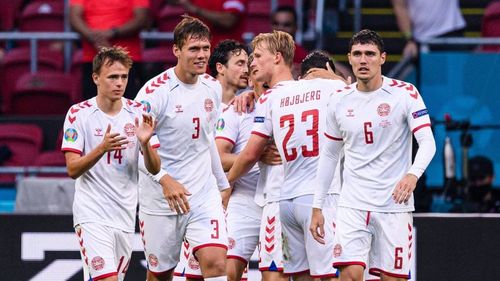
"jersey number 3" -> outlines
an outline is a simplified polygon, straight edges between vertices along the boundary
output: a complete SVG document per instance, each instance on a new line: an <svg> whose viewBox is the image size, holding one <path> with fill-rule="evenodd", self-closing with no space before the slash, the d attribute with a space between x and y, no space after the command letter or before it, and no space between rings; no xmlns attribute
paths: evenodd
<svg viewBox="0 0 500 281"><path fill-rule="evenodd" d="M302 153L302 157L315 157L319 155L319 138L318 134L319 112L317 109L313 109L302 112L301 117L301 122L306 123L308 119L312 119L312 123L311 128L306 131L306 135L312 137L312 149L309 150L306 145L301 145ZM294 131L295 127L295 119L293 114L289 114L280 117L280 128L284 128L285 124L288 123L288 130L283 140L282 146L284 153L286 161L292 161L296 159L298 155L297 148L294 147L289 150L287 147L289 141Z"/></svg>

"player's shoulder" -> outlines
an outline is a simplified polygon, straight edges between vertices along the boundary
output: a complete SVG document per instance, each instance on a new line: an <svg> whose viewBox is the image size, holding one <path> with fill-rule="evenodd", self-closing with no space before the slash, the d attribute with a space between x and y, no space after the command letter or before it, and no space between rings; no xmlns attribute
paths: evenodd
<svg viewBox="0 0 500 281"><path fill-rule="evenodd" d="M385 77L383 77L384 80L383 85L383 89L388 92L395 95L396 98L407 98L418 99L420 95L419 94L418 89L411 83L396 79Z"/></svg>
<svg viewBox="0 0 500 281"><path fill-rule="evenodd" d="M214 90L221 90L221 85L219 81L210 75L205 73L205 74L200 75L200 82L207 87Z"/></svg>
<svg viewBox="0 0 500 281"><path fill-rule="evenodd" d="M75 104L70 107L67 114L68 121L70 121L70 123L74 123L77 119L84 119L91 115L94 111L98 109L96 101L95 97Z"/></svg>
<svg viewBox="0 0 500 281"><path fill-rule="evenodd" d="M140 97L152 97L158 95L164 91L169 91L172 87L173 79L171 79L171 73L170 68L152 78L147 82L143 86L140 90L137 96Z"/></svg>
<svg viewBox="0 0 500 281"><path fill-rule="evenodd" d="M132 113L141 115L142 113L149 112L150 110L150 106L148 102L146 101L140 101L142 102L132 100L125 98L123 98L123 105L126 110Z"/></svg>

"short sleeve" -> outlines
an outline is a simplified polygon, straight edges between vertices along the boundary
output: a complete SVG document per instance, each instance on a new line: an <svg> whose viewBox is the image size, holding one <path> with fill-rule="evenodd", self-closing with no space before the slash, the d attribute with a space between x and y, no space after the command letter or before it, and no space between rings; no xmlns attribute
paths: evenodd
<svg viewBox="0 0 500 281"><path fill-rule="evenodd" d="M70 108L67 114L64 122L63 133L63 137L61 150L64 152L72 152L77 153L81 155L84 151L84 139L85 133L83 127L84 122L81 115L77 115L77 110L74 110L74 106Z"/></svg>
<svg viewBox="0 0 500 281"><path fill-rule="evenodd" d="M271 111L272 109L272 97L270 96L271 90L266 91L259 99L256 104L256 112L254 118L254 123L252 133L266 138L273 136Z"/></svg>
<svg viewBox="0 0 500 281"><path fill-rule="evenodd" d="M239 119L234 112L232 106L224 110L220 117L217 121L216 126L216 134L215 139L222 139L227 141L235 145L237 138L238 140L239 128Z"/></svg>
<svg viewBox="0 0 500 281"><path fill-rule="evenodd" d="M431 126L430 116L427 108L426 107L422 97L416 88L407 96L408 108L407 121L413 133L424 127Z"/></svg>
<svg viewBox="0 0 500 281"><path fill-rule="evenodd" d="M149 114L157 121L160 115L161 110L168 102L168 93L164 92L168 90L164 87L155 89L148 84L155 83L150 81L143 86L136 96L135 101L140 102L143 106L143 111Z"/></svg>

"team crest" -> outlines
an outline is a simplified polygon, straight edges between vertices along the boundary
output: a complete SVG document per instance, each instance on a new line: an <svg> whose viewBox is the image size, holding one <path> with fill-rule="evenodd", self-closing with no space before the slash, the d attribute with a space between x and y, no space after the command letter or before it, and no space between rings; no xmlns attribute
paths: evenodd
<svg viewBox="0 0 500 281"><path fill-rule="evenodd" d="M334 248L333 253L334 257L336 258L340 257L340 256L342 252L342 248L340 244L336 244Z"/></svg>
<svg viewBox="0 0 500 281"><path fill-rule="evenodd" d="M200 267L199 262L192 256L191 255L188 261L188 264L190 268L194 270L198 270Z"/></svg>
<svg viewBox="0 0 500 281"><path fill-rule="evenodd" d="M228 248L230 249L234 249L236 242L233 238L229 237L228 240Z"/></svg>
<svg viewBox="0 0 500 281"><path fill-rule="evenodd" d="M213 111L213 107L214 105L212 100L208 98L206 100L205 98L204 107L206 112L211 112Z"/></svg>
<svg viewBox="0 0 500 281"><path fill-rule="evenodd" d="M135 136L135 126L133 124L129 123L125 124L124 128L124 132L127 137L131 137Z"/></svg>
<svg viewBox="0 0 500 281"><path fill-rule="evenodd" d="M390 105L386 103L383 103L378 106L377 111L378 115L382 117L388 116L390 112Z"/></svg>
<svg viewBox="0 0 500 281"><path fill-rule="evenodd" d="M103 258L99 256L97 256L93 258L91 262L91 265L94 270L99 271L103 269L105 265L105 262Z"/></svg>
<svg viewBox="0 0 500 281"><path fill-rule="evenodd" d="M225 122L223 118L219 118L216 124L216 129L217 131L221 131L223 130L225 126Z"/></svg>
<svg viewBox="0 0 500 281"><path fill-rule="evenodd" d="M158 265L158 259L155 254L150 254L148 257L149 265L152 267L157 267Z"/></svg>
<svg viewBox="0 0 500 281"><path fill-rule="evenodd" d="M103 136L102 129L103 128L95 128L95 131L94 136Z"/></svg>
<svg viewBox="0 0 500 281"><path fill-rule="evenodd" d="M69 142L75 142L77 140L78 136L78 134L76 130L72 128L68 128L65 132L64 135L64 139Z"/></svg>

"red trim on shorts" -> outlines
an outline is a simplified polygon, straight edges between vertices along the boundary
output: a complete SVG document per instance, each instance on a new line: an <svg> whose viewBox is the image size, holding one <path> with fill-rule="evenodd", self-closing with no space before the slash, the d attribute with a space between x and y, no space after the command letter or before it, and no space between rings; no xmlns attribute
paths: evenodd
<svg viewBox="0 0 500 281"><path fill-rule="evenodd" d="M369 224L370 219L371 211L367 211L366 224L367 227Z"/></svg>
<svg viewBox="0 0 500 281"><path fill-rule="evenodd" d="M119 274L116 272L112 272L110 273L104 274L96 277L92 277L92 280L96 281L99 280L113 276L117 276Z"/></svg>
<svg viewBox="0 0 500 281"><path fill-rule="evenodd" d="M269 139L270 137L262 133L256 131L252 131L251 134L257 135L264 138Z"/></svg>
<svg viewBox="0 0 500 281"><path fill-rule="evenodd" d="M423 124L417 127L412 130L412 133L414 133L420 129L425 127L429 127L432 125L429 123L425 123L427 124Z"/></svg>
<svg viewBox="0 0 500 281"><path fill-rule="evenodd" d="M235 145L235 142L232 140L226 137L221 136L217 136L216 138L215 136L215 139L219 139L224 140L229 142L233 145Z"/></svg>
<svg viewBox="0 0 500 281"><path fill-rule="evenodd" d="M227 259L233 259L238 260L244 263L245 264L249 263L248 262L245 258L239 256L233 255L227 255Z"/></svg>
<svg viewBox="0 0 500 281"><path fill-rule="evenodd" d="M305 270L296 272L292 272L284 273L284 275L289 276L293 276L302 274L307 273L309 273L309 269Z"/></svg>
<svg viewBox="0 0 500 281"><path fill-rule="evenodd" d="M176 272L175 271L173 275L177 277L183 277L193 279L203 279L203 276L202 275L188 274L184 274Z"/></svg>
<svg viewBox="0 0 500 281"><path fill-rule="evenodd" d="M215 247L224 248L226 250L228 249L227 245L216 243L208 243L206 244L202 244L198 246L193 248L192 251L193 255L195 255L195 252L200 249L202 248L209 247Z"/></svg>
<svg viewBox="0 0 500 281"><path fill-rule="evenodd" d="M334 273L330 273L331 274L316 275L311 275L313 274L309 275L314 278L334 278L338 276Z"/></svg>
<svg viewBox="0 0 500 281"><path fill-rule="evenodd" d="M281 267L277 268L277 270L270 270L270 268L268 267L259 267L259 271L263 271L276 272L283 272L283 268Z"/></svg>
<svg viewBox="0 0 500 281"><path fill-rule="evenodd" d="M78 150L79 149L67 148L62 148L61 151L64 152L71 152L76 153L82 155L82 151Z"/></svg>
<svg viewBox="0 0 500 281"><path fill-rule="evenodd" d="M382 275L380 274L382 273L388 276L392 277L408 279L410 278L410 275L408 273L407 275L403 274L391 273L378 268L370 268L369 273L370 274L378 276Z"/></svg>
<svg viewBox="0 0 500 281"><path fill-rule="evenodd" d="M329 139L336 141L341 141L344 139L340 138L337 138L333 136L329 135L326 133L323 134Z"/></svg>
<svg viewBox="0 0 500 281"><path fill-rule="evenodd" d="M364 266L362 267L366 268L366 264L364 262L356 261L352 261L348 262L334 262L332 266L337 268L342 266L357 265Z"/></svg>

